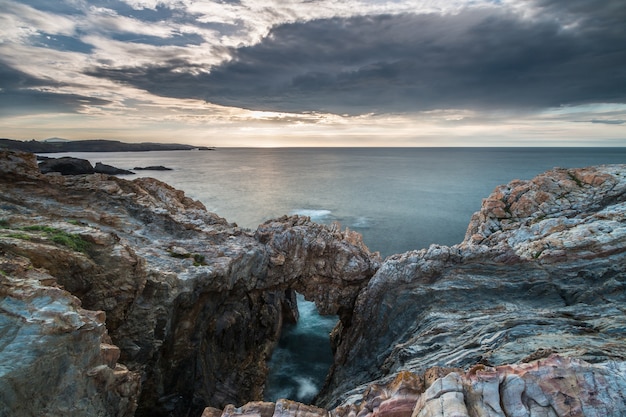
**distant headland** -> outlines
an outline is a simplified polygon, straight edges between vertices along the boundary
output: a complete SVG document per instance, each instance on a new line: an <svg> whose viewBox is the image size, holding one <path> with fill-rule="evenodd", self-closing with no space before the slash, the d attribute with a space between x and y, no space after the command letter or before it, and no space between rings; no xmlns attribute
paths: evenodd
<svg viewBox="0 0 626 417"><path fill-rule="evenodd" d="M101 139L91 140L66 140L58 138L52 138L41 141L33 140L26 141L7 139L0 139L0 149L8 149L24 151L34 153L84 152L121 152L144 151L197 150L215 150L215 147L185 145L187 144L155 143L150 142L138 143L127 143L115 140L105 140Z"/></svg>

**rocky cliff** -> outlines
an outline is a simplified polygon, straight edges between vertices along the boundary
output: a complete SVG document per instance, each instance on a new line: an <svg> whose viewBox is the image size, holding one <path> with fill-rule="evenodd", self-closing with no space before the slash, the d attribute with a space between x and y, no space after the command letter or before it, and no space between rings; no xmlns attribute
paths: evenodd
<svg viewBox="0 0 626 417"><path fill-rule="evenodd" d="M293 320L296 289L329 313L340 314L348 321L357 295L380 265L378 255L369 253L357 234L311 223L307 218L287 217L262 225L256 235L207 212L202 204L185 197L183 193L153 179L125 180L101 174L70 176L40 174L33 154L0 152L0 253L43 272L51 284L78 298L84 310L101 311L112 343L120 349L119 362L141 378L141 389L133 393L138 415L199 415L206 405L222 406L261 398L267 371L266 362L278 338L283 320ZM24 398L46 391L47 379L12 378L11 386L22 391ZM41 367L62 357L69 346L44 344L38 351L44 358ZM0 335L26 331L21 325L26 318L1 324ZM10 282L28 286L6 266L1 270ZM65 408L49 406L45 411L50 415L63 415ZM66 365L50 363L50 373L62 372ZM39 416L44 410L34 403L30 413ZM8 359L8 351L0 348L0 363ZM71 364L85 374L91 372L81 364ZM12 311L2 308L0 314L11 316ZM15 363L15 370L27 364ZM64 403L74 401L69 395ZM104 411L92 415L105 415Z"/></svg>
<svg viewBox="0 0 626 417"><path fill-rule="evenodd" d="M626 166L613 166L550 171L530 181L516 181L495 190L472 219L464 242L451 247L437 246L380 259L363 245L358 234L332 226L321 226L297 216L271 220L252 232L238 228L172 188L151 178L128 181L100 174L73 176L41 175L32 155L0 151L0 247L3 299L0 309L0 363L12 363L0 385L0 410L11 410L23 402L22 415L67 415L68 405L80 400L89 415L135 415L248 415L263 416L308 415L416 417L429 416L578 416L625 415L626 295ZM246 402L261 399L267 361L285 320L294 320L294 290L302 293L325 313L338 314L341 320L332 335L336 359L316 406L281 400L276 403ZM38 398L49 389L57 399L25 402L23 398ZM76 380L80 388L68 389L69 380ZM35 335L26 340L12 336L21 334Z"/></svg>
<svg viewBox="0 0 626 417"><path fill-rule="evenodd" d="M483 203L481 210L472 217L464 242L451 247L433 245L428 249L389 257L358 297L350 329L344 335L337 351L331 378L319 402L327 407L351 403L363 393L372 382L382 383L406 370L421 374L433 366L467 368L479 364L490 367L529 362L556 353L594 363L622 362L626 357L626 292L626 166L606 166L575 170L555 169L528 181L516 181L498 188ZM570 414L575 415L622 415L626 409L622 392L618 410L609 414ZM513 413L492 415L530 415L527 404ZM613 369L618 385L624 389L624 378Z"/></svg>

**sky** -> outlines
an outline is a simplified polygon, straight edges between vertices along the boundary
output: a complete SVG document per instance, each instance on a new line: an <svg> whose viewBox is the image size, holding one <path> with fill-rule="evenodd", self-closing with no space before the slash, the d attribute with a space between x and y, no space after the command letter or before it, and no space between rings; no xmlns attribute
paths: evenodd
<svg viewBox="0 0 626 417"><path fill-rule="evenodd" d="M71 139L113 139L131 142L171 142L217 146L626 146L626 1L622 0L239 0L0 0L0 137L28 140L55 137Z"/></svg>

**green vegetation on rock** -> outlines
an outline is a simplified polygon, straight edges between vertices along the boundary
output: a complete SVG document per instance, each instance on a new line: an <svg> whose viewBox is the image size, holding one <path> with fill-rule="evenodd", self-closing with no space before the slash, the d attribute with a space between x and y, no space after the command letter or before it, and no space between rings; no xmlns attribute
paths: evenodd
<svg viewBox="0 0 626 417"><path fill-rule="evenodd" d="M62 230L48 226L42 225L33 225L22 227L21 230L31 232L43 232L49 240L57 244L61 245L78 252L86 252L89 248L91 244L80 236L81 235L66 232ZM30 240L31 236L27 234L18 232L9 234L8 237L10 237L25 240Z"/></svg>

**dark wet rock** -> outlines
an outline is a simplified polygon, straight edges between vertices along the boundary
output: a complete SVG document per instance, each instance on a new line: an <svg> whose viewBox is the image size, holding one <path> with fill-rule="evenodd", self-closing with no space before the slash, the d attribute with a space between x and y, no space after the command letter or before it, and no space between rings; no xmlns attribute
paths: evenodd
<svg viewBox="0 0 626 417"><path fill-rule="evenodd" d="M155 166L139 167L132 168L135 170L144 170L163 171L168 171L173 169L164 166L158 165L160 166Z"/></svg>
<svg viewBox="0 0 626 417"><path fill-rule="evenodd" d="M42 174L53 173L59 173L62 175L78 175L91 174L95 173L94 168L88 160L70 157L63 157L61 158L55 158L47 159L39 163L39 168Z"/></svg>
<svg viewBox="0 0 626 417"><path fill-rule="evenodd" d="M110 165L104 164L100 162L97 162L94 167L94 172L109 175L134 175L135 173L129 170L121 169Z"/></svg>

